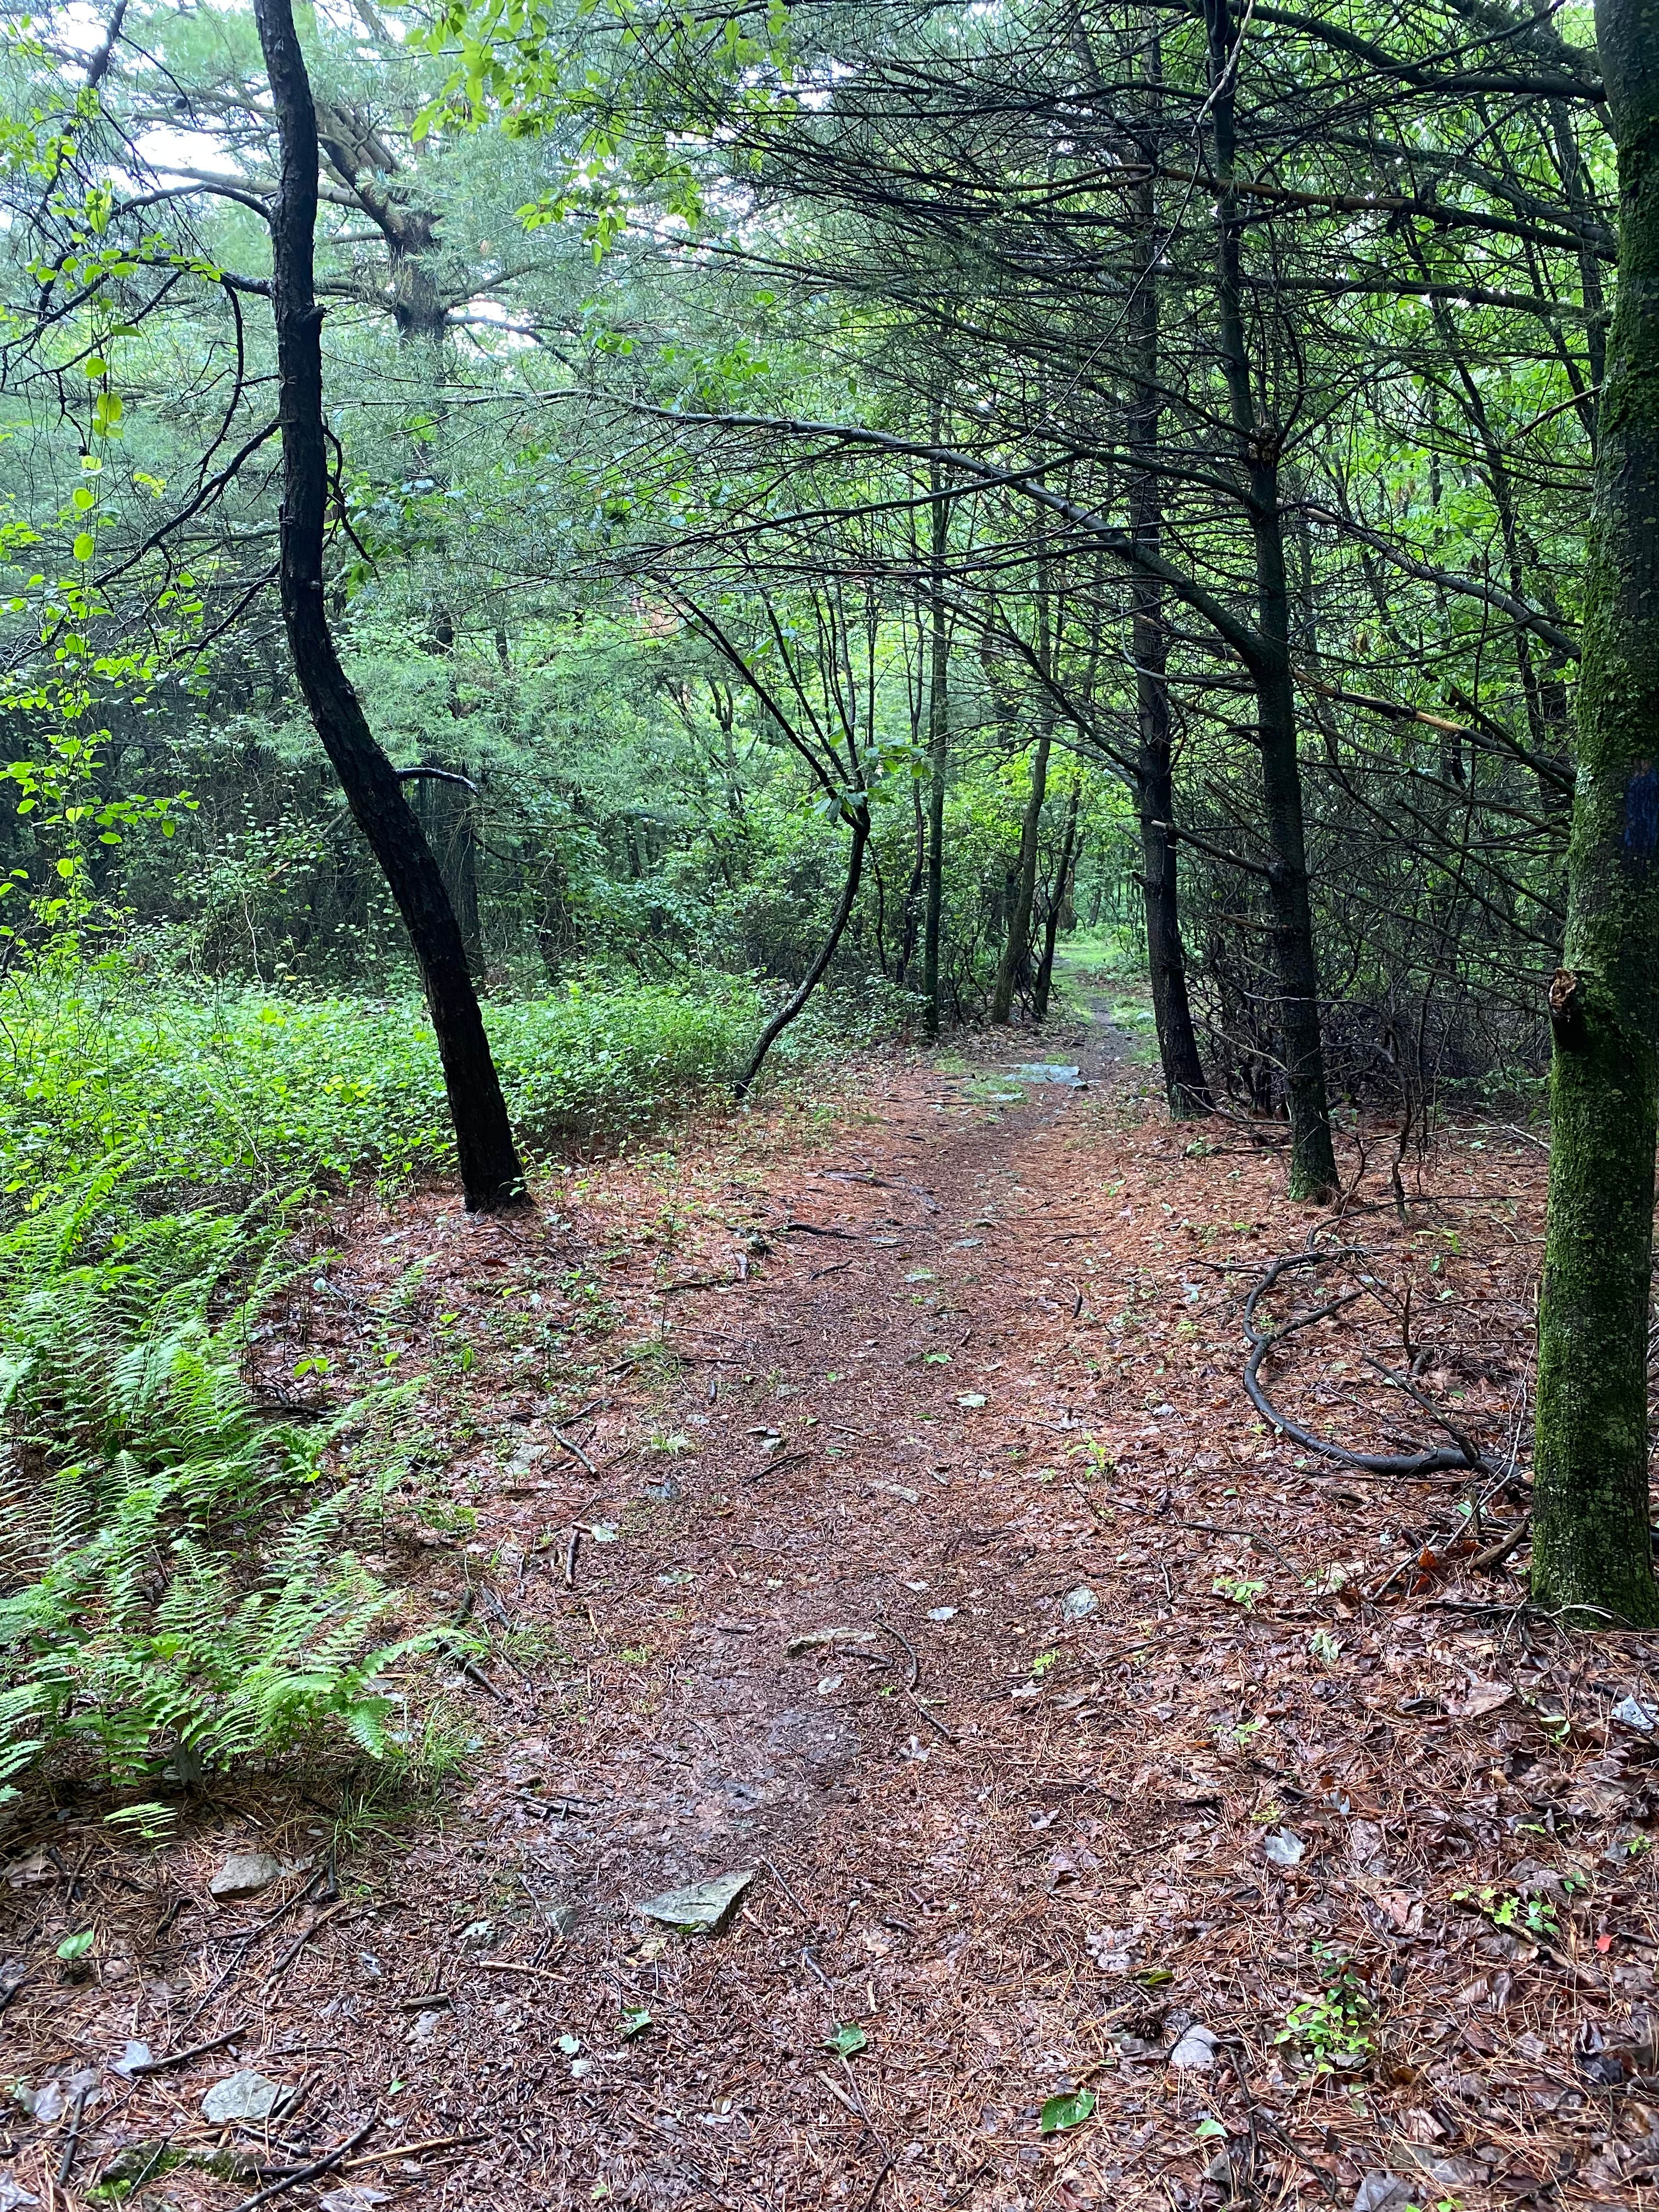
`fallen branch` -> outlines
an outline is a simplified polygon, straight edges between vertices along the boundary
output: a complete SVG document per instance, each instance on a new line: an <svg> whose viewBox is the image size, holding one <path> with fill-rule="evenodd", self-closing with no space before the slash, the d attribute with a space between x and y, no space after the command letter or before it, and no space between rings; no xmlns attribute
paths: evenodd
<svg viewBox="0 0 1659 2212"><path fill-rule="evenodd" d="M378 2123L378 2113L373 2113L354 2135L320 2158L290 2172L234 2207L234 2212L257 2212L257 2209L295 2186L334 2170L366 2138Z"/></svg>
<svg viewBox="0 0 1659 2212"><path fill-rule="evenodd" d="M1365 1454L1330 1443L1287 1419L1273 1406L1261 1382L1259 1374L1267 1357L1293 1334L1331 1316L1364 1294L1361 1289L1345 1294L1269 1330L1258 1326L1255 1316L1261 1299L1292 1268L1316 1267L1363 1256L1355 1247L1344 1247L1334 1251L1313 1250L1278 1257L1249 1293L1243 1312L1243 1326L1251 1348L1243 1372L1243 1387L1253 1405L1273 1430L1303 1449L1350 1469L1377 1476L1411 1479L1443 1472L1473 1469L1497 1479L1504 1472L1485 1456L1463 1445L1429 1449L1415 1454Z"/></svg>
<svg viewBox="0 0 1659 2212"><path fill-rule="evenodd" d="M596 1473L593 1464L581 1448L556 1427L552 1427L550 1431L555 1441L578 1460L590 1476L594 1476Z"/></svg>
<svg viewBox="0 0 1659 2212"><path fill-rule="evenodd" d="M245 2021L238 2027L211 2039L169 2054L141 2062L124 2069L132 2077L143 2076L188 2063L199 2057L210 2054L240 2039L251 2032L251 2023Z"/></svg>

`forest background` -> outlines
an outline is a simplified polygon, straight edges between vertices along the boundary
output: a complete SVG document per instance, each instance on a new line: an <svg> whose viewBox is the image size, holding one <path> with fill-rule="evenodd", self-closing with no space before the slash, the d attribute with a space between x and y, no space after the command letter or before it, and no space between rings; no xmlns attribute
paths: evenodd
<svg viewBox="0 0 1659 2212"><path fill-rule="evenodd" d="M392 1480L391 1406L286 1443L283 1474L232 1382L297 1192L331 1177L460 1166L471 1204L511 1201L534 1148L646 1129L702 1091L749 1080L786 1016L781 1052L1047 1014L1059 933L1085 928L1148 975L1170 1112L1238 1120L1284 1152L1294 1195L1337 1188L1336 1138L1386 1124L1394 1202L1440 1116L1536 1114L1553 1052L1646 1055L1646 1107L1581 1143L1580 1242L1618 1255L1601 1312L1561 1256L1551 1434L1575 1503L1545 1564L1545 1595L1649 1614L1645 1437L1653 1023L1619 999L1645 943L1562 967L1576 776L1571 707L1593 549L1590 492L1618 353L1616 138L1646 146L1640 28L1610 101L1587 9L1404 3L654 8L490 0L479 10L137 6L13 15L3 44L6 316L0 334L4 986L0 1157L13 1290L1 1328L21 1480L52 1470L58 1514L12 1607L14 1765L70 1725L100 1731L137 1774L162 1724L214 1757L341 1711L371 1746L380 1724L362 1637L380 1600L355 1567L322 1578L332 1658L311 1665L315 1580L364 1481ZM206 1540L234 1508L323 1474L349 1478L285 1528L278 1563ZM1638 764L1615 822L1640 883L1581 912L1644 915L1656 805ZM253 1586L294 1620L222 1644L228 1595ZM203 1541L155 1582L154 1547L180 1513ZM175 1407L188 1379L200 1433L180 1443Z"/></svg>

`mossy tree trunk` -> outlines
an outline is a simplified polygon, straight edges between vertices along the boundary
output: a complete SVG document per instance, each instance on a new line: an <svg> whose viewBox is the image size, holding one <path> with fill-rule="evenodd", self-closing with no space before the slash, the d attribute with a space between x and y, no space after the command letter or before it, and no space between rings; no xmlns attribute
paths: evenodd
<svg viewBox="0 0 1659 2212"><path fill-rule="evenodd" d="M1551 984L1553 1133L1544 1275L1540 1311L1533 1584L1537 1601L1589 1620L1659 1623L1650 1522L1647 1364L1655 1183L1656 1082L1659 1071L1659 0L1598 0L1595 22L1620 165L1620 277L1601 407L1581 673L1576 703L1577 760L1564 963Z"/></svg>

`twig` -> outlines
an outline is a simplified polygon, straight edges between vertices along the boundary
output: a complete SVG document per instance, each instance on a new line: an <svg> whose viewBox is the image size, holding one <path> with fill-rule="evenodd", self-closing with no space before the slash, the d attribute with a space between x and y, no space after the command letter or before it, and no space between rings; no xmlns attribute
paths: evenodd
<svg viewBox="0 0 1659 2212"><path fill-rule="evenodd" d="M309 1942L332 1919L347 1909L349 1899L342 1899L325 1908L309 1926L296 1937L270 1969L263 1986L267 1992L270 1990Z"/></svg>
<svg viewBox="0 0 1659 2212"><path fill-rule="evenodd" d="M245 2200L234 2209L234 2212L257 2212L257 2209L297 2185L335 2169L368 2135L378 2123L378 2113L374 2113L349 2138L324 2156L291 2172Z"/></svg>
<svg viewBox="0 0 1659 2212"><path fill-rule="evenodd" d="M251 2032L251 2024L246 2021L238 2027L211 2039L164 2056L142 2062L125 2069L131 2077L143 2076L187 2063L199 2057L210 2054L239 2039Z"/></svg>
<svg viewBox="0 0 1659 2212"><path fill-rule="evenodd" d="M581 1448L556 1427L551 1427L550 1432L555 1440L580 1462L591 1478L597 1474L593 1464Z"/></svg>
<svg viewBox="0 0 1659 2212"><path fill-rule="evenodd" d="M913 1692L918 1687L921 1674L920 1661L915 1649L905 1637L879 1613L874 1616L876 1626L893 1637L908 1656L911 1671L906 1690Z"/></svg>
<svg viewBox="0 0 1659 2212"><path fill-rule="evenodd" d="M368 2154L343 2161L341 2172L350 2172L382 2163L393 2157L409 2157L446 2148L466 2146L487 2140L483 2136L474 2133L425 2138L416 2142L387 2146L379 2153Z"/></svg>
<svg viewBox="0 0 1659 2212"><path fill-rule="evenodd" d="M1505 1563L1528 1535L1531 1525L1531 1515L1524 1515L1513 1530L1478 1554L1468 1563L1472 1570L1479 1571L1492 1571Z"/></svg>
<svg viewBox="0 0 1659 2212"><path fill-rule="evenodd" d="M811 1456L810 1449L801 1449L775 1460L768 1459L742 1479L747 1483L753 1483L785 1468L805 1462Z"/></svg>
<svg viewBox="0 0 1659 2212"><path fill-rule="evenodd" d="M958 1745L958 1740L945 1724L912 1692L907 1692L907 1699L912 1709L946 1741L954 1747Z"/></svg>
<svg viewBox="0 0 1659 2212"><path fill-rule="evenodd" d="M504 1692L483 1672L473 1660L469 1657L460 1661L461 1671L464 1676L481 1686L499 1703L510 1711L511 1702Z"/></svg>
<svg viewBox="0 0 1659 2212"><path fill-rule="evenodd" d="M92 2084L84 2081L76 2093L71 2111L70 2130L57 2170L56 2181L59 2189L66 2186L78 2154L86 2105Z"/></svg>
<svg viewBox="0 0 1659 2212"><path fill-rule="evenodd" d="M580 1523L572 1526L566 1551L563 1566L563 1583L568 1588L574 1588L574 1577L580 1537L582 1531Z"/></svg>

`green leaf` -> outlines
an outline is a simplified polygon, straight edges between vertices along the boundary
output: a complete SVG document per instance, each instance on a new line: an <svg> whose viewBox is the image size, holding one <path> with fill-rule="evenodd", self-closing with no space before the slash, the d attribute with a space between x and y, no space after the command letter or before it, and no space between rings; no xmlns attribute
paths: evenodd
<svg viewBox="0 0 1659 2212"><path fill-rule="evenodd" d="M96 495L88 486L82 485L76 487L71 494L72 503L76 509L83 513L91 509L96 504Z"/></svg>
<svg viewBox="0 0 1659 2212"><path fill-rule="evenodd" d="M77 562L84 562L92 559L94 550L94 539L89 532L82 532L77 535L74 542L73 556Z"/></svg>
<svg viewBox="0 0 1659 2212"><path fill-rule="evenodd" d="M1223 2124L1212 2117L1207 2116L1199 2122L1195 2130L1196 2138L1200 2142L1225 2138L1227 2131Z"/></svg>
<svg viewBox="0 0 1659 2212"><path fill-rule="evenodd" d="M64 1963L73 1963L82 1959L92 1949L94 1941L94 1933L90 1928L66 1936L57 1946L56 1955Z"/></svg>
<svg viewBox="0 0 1659 2212"><path fill-rule="evenodd" d="M854 2024L844 2024L837 2027L834 2033L824 2040L824 2048L845 2059L867 2047L868 2038L865 2031Z"/></svg>
<svg viewBox="0 0 1659 2212"><path fill-rule="evenodd" d="M650 2024L652 2016L648 2009L642 2008L624 2008L622 2013L620 2032L621 2039L625 2042L641 2034Z"/></svg>
<svg viewBox="0 0 1659 2212"><path fill-rule="evenodd" d="M1097 2100L1093 2092L1085 2089L1048 2099L1041 2108L1040 2131L1045 2135L1067 2130L1081 2125L1090 2118L1096 2108Z"/></svg>

